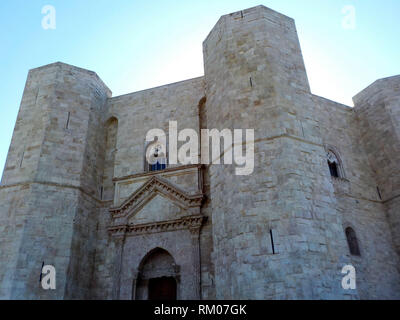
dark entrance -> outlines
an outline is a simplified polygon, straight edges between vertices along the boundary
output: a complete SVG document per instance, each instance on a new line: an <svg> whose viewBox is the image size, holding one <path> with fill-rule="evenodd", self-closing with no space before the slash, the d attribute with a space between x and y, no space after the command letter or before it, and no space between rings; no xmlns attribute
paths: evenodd
<svg viewBox="0 0 400 320"><path fill-rule="evenodd" d="M177 284L175 278L171 277L164 277L160 278L154 278L149 280L148 293L148 300L157 300L172 301L177 299Z"/></svg>

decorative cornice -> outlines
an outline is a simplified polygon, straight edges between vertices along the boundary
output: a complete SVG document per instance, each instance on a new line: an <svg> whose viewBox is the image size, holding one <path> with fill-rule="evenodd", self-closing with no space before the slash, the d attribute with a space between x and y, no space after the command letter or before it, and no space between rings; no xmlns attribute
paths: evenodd
<svg viewBox="0 0 400 320"><path fill-rule="evenodd" d="M175 220L165 221L143 224L133 224L112 226L108 228L109 233L115 237L122 236L134 236L144 234L156 233L165 232L188 229L192 232L199 232L202 225L206 218L205 216L201 215L197 215L193 216L188 216Z"/></svg>
<svg viewBox="0 0 400 320"><path fill-rule="evenodd" d="M118 182L141 177L152 176L179 171L197 168L199 169L203 166L200 164L192 164L190 165L184 165L176 167L170 167L160 171L148 172L143 172L130 175L126 176L113 178L113 182Z"/></svg>
<svg viewBox="0 0 400 320"><path fill-rule="evenodd" d="M189 195L178 187L173 185L164 179L157 176L154 176L146 182L126 200L118 207L108 209L114 218L126 216L134 211L142 207L153 193L158 192L167 195L180 204L184 209L200 207L204 196L203 194Z"/></svg>

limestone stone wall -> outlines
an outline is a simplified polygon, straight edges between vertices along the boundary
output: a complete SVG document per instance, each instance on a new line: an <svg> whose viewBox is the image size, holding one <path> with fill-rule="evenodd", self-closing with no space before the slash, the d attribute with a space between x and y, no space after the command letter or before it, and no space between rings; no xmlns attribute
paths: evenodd
<svg viewBox="0 0 400 320"><path fill-rule="evenodd" d="M349 107L314 95L315 107L315 116L320 124L324 142L327 149L332 148L339 156L343 166L345 176L339 179L332 178L334 188L338 206L337 210L342 215L343 227L343 234L346 227L351 226L355 231L358 239L361 252L361 257L351 256L347 247L347 255L356 269L357 274L360 299L382 299L399 298L400 286L400 279L398 271L399 260L393 245L390 224L386 217L384 205L377 192L377 182L372 168L369 164L369 155L363 146L359 121L353 109Z"/></svg>
<svg viewBox="0 0 400 320"><path fill-rule="evenodd" d="M158 128L164 130L168 135L169 121L178 121L178 131L187 128L191 128L197 131L199 127L198 112L198 106L199 102L204 95L204 88L203 77L194 79L126 95L110 99L108 103L109 117L113 116L118 119L119 125L117 140L117 151L115 161L115 170L114 174L115 178L127 176L144 171L144 161L145 141L146 135L149 130Z"/></svg>
<svg viewBox="0 0 400 320"><path fill-rule="evenodd" d="M359 123L361 141L365 148L371 168L374 173L381 197L385 204L397 252L400 252L400 234L399 236L400 218L399 200L400 192L400 168L399 164L400 156L400 76L392 77L378 80L354 97L355 109Z"/></svg>
<svg viewBox="0 0 400 320"><path fill-rule="evenodd" d="M251 128L255 130L255 172L249 176L236 176L232 166L210 165L210 189L212 210L216 298L222 299L238 298L245 299L336 298L357 297L357 292L347 293L341 289L341 265L348 260L346 256L346 241L342 231L342 220L336 209L337 205L326 162L326 157L319 126L313 114L314 110L296 31L293 20L261 6L222 17L204 43L205 73L207 103L207 126L214 128ZM275 245L275 255L271 249L270 230L273 234Z"/></svg>
<svg viewBox="0 0 400 320"><path fill-rule="evenodd" d="M39 68L34 71L29 72L24 91L8 155L2 179L2 185L8 185L28 181L32 181L36 175L45 133L45 124L51 122L46 112L50 107L52 103L49 92L54 92L55 83L58 69L55 65L44 68Z"/></svg>
<svg viewBox="0 0 400 320"><path fill-rule="evenodd" d="M111 216L108 209L112 206L112 202L108 202L104 202L102 207L99 208L97 219L97 235L95 256L92 281L91 284L90 299L110 300L113 299L113 282L115 278L114 273L114 266L116 250L115 242L112 239L107 230L108 227L111 223Z"/></svg>
<svg viewBox="0 0 400 320"><path fill-rule="evenodd" d="M18 124L15 131L7 162L8 169L2 179L2 193L5 198L3 202L13 202L14 193L18 188L23 204L14 206L1 205L1 217L8 221L9 227L15 218L20 231L6 239L2 239L0 246L3 252L11 241L15 256L11 261L11 266L15 263L13 278L8 283L4 295L12 298L21 299L46 298L50 299L79 298L87 297L91 278L97 219L95 214L103 170L104 155L103 146L104 133L101 129L106 102L111 93L94 72L60 63L56 63L30 71L21 105ZM54 266L57 271L57 291L43 291L38 280L43 262ZM7 268L1 270L2 278L8 277L2 274Z"/></svg>
<svg viewBox="0 0 400 320"><path fill-rule="evenodd" d="M24 228L25 215L27 211L28 204L30 196L30 184L23 184L8 188L0 187L0 201L1 205L0 218L0 243L1 247L0 254L0 299L9 299L12 297L11 293L13 286L14 273L15 273L19 250Z"/></svg>

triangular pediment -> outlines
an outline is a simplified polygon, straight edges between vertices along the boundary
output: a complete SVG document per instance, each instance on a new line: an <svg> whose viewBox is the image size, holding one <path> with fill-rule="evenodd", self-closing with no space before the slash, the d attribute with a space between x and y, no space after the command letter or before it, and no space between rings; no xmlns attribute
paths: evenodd
<svg viewBox="0 0 400 320"><path fill-rule="evenodd" d="M133 212L127 216L128 224L143 224L164 221L175 220L187 215L185 209L181 207L162 194L157 192L155 192L152 196L137 212Z"/></svg>
<svg viewBox="0 0 400 320"><path fill-rule="evenodd" d="M115 219L124 220L127 222L141 212L138 217L144 220L149 220L151 216L160 214L163 206L167 208L162 214L167 216L177 214L192 208L200 207L203 198L203 194L189 195L181 189L162 178L155 176L147 181L130 196L123 204L118 207L109 209ZM145 217L144 215L149 215Z"/></svg>

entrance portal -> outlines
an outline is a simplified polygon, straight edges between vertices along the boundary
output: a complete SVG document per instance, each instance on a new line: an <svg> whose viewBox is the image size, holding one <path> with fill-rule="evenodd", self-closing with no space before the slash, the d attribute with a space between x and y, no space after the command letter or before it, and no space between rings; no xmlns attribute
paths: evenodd
<svg viewBox="0 0 400 320"><path fill-rule="evenodd" d="M149 300L154 300L173 301L177 299L177 286L175 278L171 277L163 277L161 278L154 278L149 280L148 297Z"/></svg>
<svg viewBox="0 0 400 320"><path fill-rule="evenodd" d="M177 300L179 297L178 289L179 273L179 269L171 255L165 250L160 248L156 248L149 252L143 259L139 267L138 277L134 283L134 299L141 300Z"/></svg>

